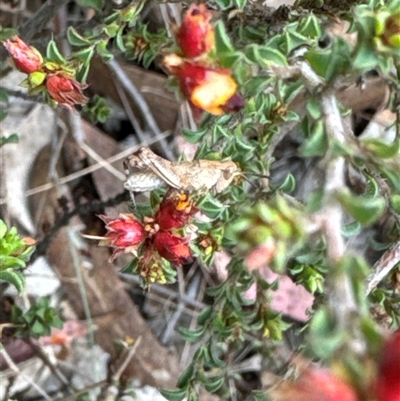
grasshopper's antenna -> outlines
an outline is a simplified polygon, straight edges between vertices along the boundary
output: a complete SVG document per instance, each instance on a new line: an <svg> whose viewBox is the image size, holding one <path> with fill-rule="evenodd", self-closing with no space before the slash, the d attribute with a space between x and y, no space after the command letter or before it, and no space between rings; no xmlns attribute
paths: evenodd
<svg viewBox="0 0 400 401"><path fill-rule="evenodd" d="M268 175L261 174L252 172L246 172L242 174L245 175L251 175L256 176L260 178L267 178L267 179L271 177Z"/></svg>

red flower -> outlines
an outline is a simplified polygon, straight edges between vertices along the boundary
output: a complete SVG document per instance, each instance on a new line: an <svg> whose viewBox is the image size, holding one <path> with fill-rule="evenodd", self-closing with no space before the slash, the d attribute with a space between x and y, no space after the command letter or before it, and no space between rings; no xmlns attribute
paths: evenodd
<svg viewBox="0 0 400 401"><path fill-rule="evenodd" d="M166 259L172 263L179 266L183 264L192 262L193 258L190 249L188 245L188 240L185 238L175 236L168 232L164 231L159 231L154 237L153 244L160 256Z"/></svg>
<svg viewBox="0 0 400 401"><path fill-rule="evenodd" d="M176 193L170 197L166 195L160 205L159 210L156 215L155 221L159 226L161 230L170 230L174 228L181 228L187 224L190 217L192 215L198 211L198 209L192 205L192 200L188 197L187 193L181 192L183 193Z"/></svg>
<svg viewBox="0 0 400 401"><path fill-rule="evenodd" d="M357 401L357 396L353 388L333 375L330 371L323 369L315 369L309 368L304 371L297 380L290 382L286 382L278 387L274 392L274 401Z"/></svg>
<svg viewBox="0 0 400 401"><path fill-rule="evenodd" d="M236 97L240 95L236 95L237 84L231 75L231 71L227 69L222 69L206 67L186 62L178 69L178 75L181 89L186 98L195 106L214 115L222 115L224 112L224 107L230 104L232 98L236 99L233 103L237 104Z"/></svg>
<svg viewBox="0 0 400 401"><path fill-rule="evenodd" d="M84 104L88 102L88 98L83 95L82 90L88 86L77 81L72 75L62 71L48 74L46 81L46 87L49 94L52 99L70 109L72 109L75 104Z"/></svg>
<svg viewBox="0 0 400 401"><path fill-rule="evenodd" d="M43 61L42 57L38 50L33 47L29 46L17 36L14 37L6 41L4 44L7 50L10 54L12 58L16 68L20 71L27 74L37 71L41 68Z"/></svg>
<svg viewBox="0 0 400 401"><path fill-rule="evenodd" d="M378 401L400 401L400 328L387 340L383 347L375 388L375 393Z"/></svg>
<svg viewBox="0 0 400 401"><path fill-rule="evenodd" d="M145 230L142 224L138 221L134 215L130 214L120 214L120 217L115 219L105 216L99 216L106 224L107 233L100 244L103 245L115 247L116 249L110 259L110 261L114 260L119 254L131 252L135 253L138 247L144 240L146 236Z"/></svg>
<svg viewBox="0 0 400 401"><path fill-rule="evenodd" d="M205 53L208 53L214 46L215 39L214 30L210 22L212 15L206 8L204 4L192 4L186 13L182 23L177 33L177 41L185 57L192 58L197 57Z"/></svg>

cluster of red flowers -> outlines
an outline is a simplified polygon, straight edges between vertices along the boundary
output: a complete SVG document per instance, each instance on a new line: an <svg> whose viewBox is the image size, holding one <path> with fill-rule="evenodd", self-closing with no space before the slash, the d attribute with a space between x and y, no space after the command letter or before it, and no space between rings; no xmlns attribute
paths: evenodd
<svg viewBox="0 0 400 401"><path fill-rule="evenodd" d="M16 68L20 71L29 75L25 83L28 88L36 93L45 89L53 101L70 109L72 109L74 105L87 103L88 98L84 96L82 91L88 86L77 81L72 72L52 62L45 61L38 50L28 45L17 36L3 42L12 59Z"/></svg>
<svg viewBox="0 0 400 401"><path fill-rule="evenodd" d="M178 78L182 92L189 102L194 111L198 116L203 110L215 115L220 115L226 112L237 111L243 107L244 103L243 99L237 92L237 82L233 79L231 70L220 68L212 54L215 47L215 36L214 29L211 23L212 14L208 12L204 4L192 4L186 13L176 36L177 43L181 49L182 57L176 54L170 54L164 58L164 62L169 71Z"/></svg>
<svg viewBox="0 0 400 401"><path fill-rule="evenodd" d="M303 370L297 380L290 382L285 382L277 386L272 392L274 401L290 401L294 400L299 401L400 401L400 330L397 330L384 342L374 376L371 384L371 380L367 378L361 385L365 387L360 391L365 395L361 396L355 388L349 383L335 375L329 370L322 368L313 368L309 367Z"/></svg>
<svg viewBox="0 0 400 401"><path fill-rule="evenodd" d="M144 217L142 222L132 214L121 214L119 218L114 219L106 216L100 216L106 224L107 232L100 245L113 246L115 250L111 257L111 261L122 253L133 253L139 257L139 266L140 274L149 282L162 282L162 258L177 266L191 262L193 257L189 244L190 239L185 232L191 216L198 211L186 193L169 191L160 204L159 208L154 217ZM140 255L137 254L140 247Z"/></svg>

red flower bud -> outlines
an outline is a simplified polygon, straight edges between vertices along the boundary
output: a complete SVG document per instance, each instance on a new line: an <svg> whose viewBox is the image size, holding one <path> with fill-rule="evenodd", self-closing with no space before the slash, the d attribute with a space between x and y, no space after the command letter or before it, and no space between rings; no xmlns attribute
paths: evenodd
<svg viewBox="0 0 400 401"><path fill-rule="evenodd" d="M49 94L52 99L64 106L70 109L72 109L75 104L84 104L88 102L88 98L83 95L82 90L88 86L77 81L72 75L62 71L60 72L52 73L48 74L46 81L46 87Z"/></svg>
<svg viewBox="0 0 400 401"><path fill-rule="evenodd" d="M205 53L208 53L214 46L215 39L214 30L210 22L212 15L206 8L204 4L192 4L186 13L182 23L177 33L177 41L185 57L192 58L197 57Z"/></svg>
<svg viewBox="0 0 400 401"><path fill-rule="evenodd" d="M375 394L378 401L400 401L400 328L387 340L383 347L375 388Z"/></svg>
<svg viewBox="0 0 400 401"><path fill-rule="evenodd" d="M297 380L290 382L285 382L273 391L274 401L357 401L357 396L353 388L333 375L330 371L323 369L313 369L309 368L304 371Z"/></svg>
<svg viewBox="0 0 400 401"><path fill-rule="evenodd" d="M143 225L138 221L134 215L130 214L120 214L120 217L115 219L105 216L99 216L106 224L107 233L100 244L103 245L115 247L116 249L110 259L112 261L121 253L135 252L139 245L144 241L146 234Z"/></svg>
<svg viewBox="0 0 400 401"><path fill-rule="evenodd" d="M29 74L36 71L40 69L43 61L42 57L38 50L33 47L29 46L17 36L14 37L6 41L4 45L11 56L15 66L18 70L24 73Z"/></svg>
<svg viewBox="0 0 400 401"><path fill-rule="evenodd" d="M192 205L192 200L188 197L187 193L176 193L171 196L165 196L163 200L160 205L159 210L156 215L155 221L159 226L161 230L170 230L174 228L182 228L187 224L190 217L192 215L198 211L198 209Z"/></svg>
<svg viewBox="0 0 400 401"><path fill-rule="evenodd" d="M154 237L153 244L160 256L174 264L179 266L186 263L190 263L193 259L190 249L188 245L188 240L185 238L175 236L165 231L159 231Z"/></svg>

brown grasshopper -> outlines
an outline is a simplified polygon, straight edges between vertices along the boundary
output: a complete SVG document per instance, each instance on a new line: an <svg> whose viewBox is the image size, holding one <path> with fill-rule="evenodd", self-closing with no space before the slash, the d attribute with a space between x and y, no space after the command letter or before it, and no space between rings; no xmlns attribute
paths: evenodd
<svg viewBox="0 0 400 401"><path fill-rule="evenodd" d="M173 188L190 191L197 191L201 190L219 193L229 186L235 176L239 175L239 170L236 164L231 160L220 161L206 160L200 160L177 162L172 162L159 156L154 153L147 147L143 147L127 158L124 162L125 171L127 176L124 187L131 192L139 192L150 191L160 187L166 184Z"/></svg>

